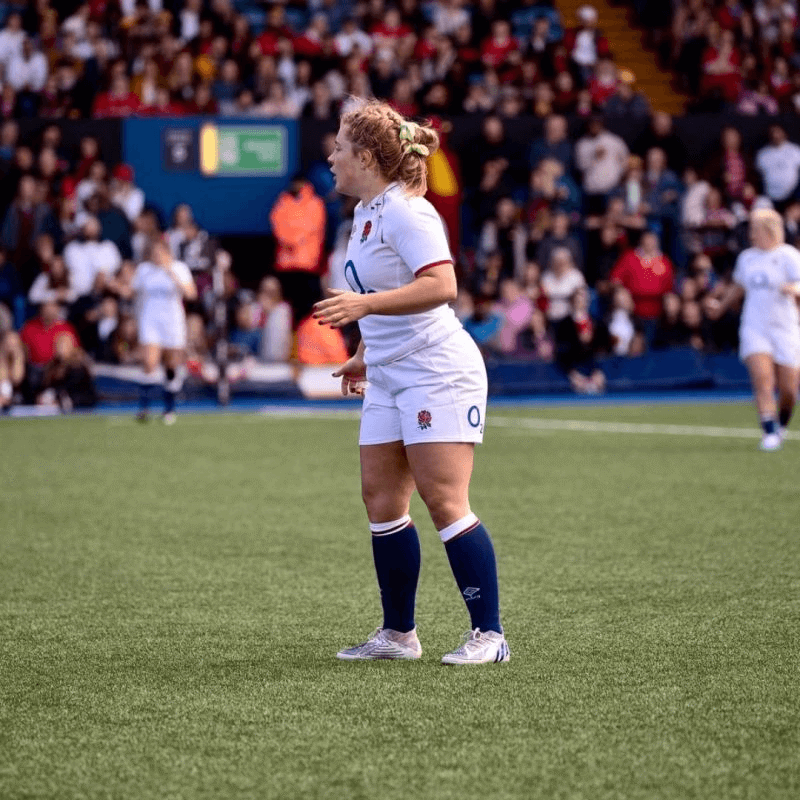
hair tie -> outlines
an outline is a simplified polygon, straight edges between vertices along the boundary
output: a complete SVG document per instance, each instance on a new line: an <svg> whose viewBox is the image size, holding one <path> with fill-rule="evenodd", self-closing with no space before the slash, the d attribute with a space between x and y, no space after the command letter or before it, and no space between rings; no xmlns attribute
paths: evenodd
<svg viewBox="0 0 800 800"><path fill-rule="evenodd" d="M430 152L427 146L415 142L417 132L419 127L416 123L410 122L404 122L400 127L398 135L404 154L414 153L423 157L429 156Z"/></svg>
<svg viewBox="0 0 800 800"><path fill-rule="evenodd" d="M410 122L404 122L400 127L398 136L401 141L407 141L413 144L416 138L416 133L419 127L416 123Z"/></svg>
<svg viewBox="0 0 800 800"><path fill-rule="evenodd" d="M424 157L428 157L430 153L428 147L422 144L413 143L408 145L407 149L405 149L405 152L408 153L412 152Z"/></svg>

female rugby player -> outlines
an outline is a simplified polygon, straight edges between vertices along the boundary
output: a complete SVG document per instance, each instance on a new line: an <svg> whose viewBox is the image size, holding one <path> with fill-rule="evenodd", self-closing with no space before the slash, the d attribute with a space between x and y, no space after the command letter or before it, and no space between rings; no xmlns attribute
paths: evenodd
<svg viewBox="0 0 800 800"><path fill-rule="evenodd" d="M761 449L771 451L780 448L797 399L800 382L800 317L796 300L800 295L800 251L785 243L783 220L773 209L758 209L750 215L750 238L753 246L739 254L733 275L734 285L720 301L720 313L744 296L740 327L740 357L749 370L755 402L763 430ZM778 403L775 396L776 386L778 391Z"/></svg>
<svg viewBox="0 0 800 800"><path fill-rule="evenodd" d="M140 410L137 416L140 420L147 420L150 387L157 383L156 369L163 362L165 370L163 419L166 425L175 422L175 396L182 386L187 334L184 300L196 300L197 291L188 265L174 259L167 243L159 238L150 244L149 258L138 266L133 281L138 313L139 340L143 347L145 379L140 387Z"/></svg>
<svg viewBox="0 0 800 800"><path fill-rule="evenodd" d="M360 431L362 493L370 525L373 552L383 609L383 625L365 642L337 653L342 660L415 659L422 655L413 615L420 563L419 539L409 513L410 496L416 487L442 539L454 575L470 614L472 624L461 645L441 659L445 664L479 664L509 661L509 651L500 621L495 554L489 534L471 510L468 495L475 443L482 442L487 393L486 372L480 353L447 304L456 297L456 280L446 235L438 214L422 196L426 190L426 158L439 146L436 131L407 121L384 103L353 101L342 117L330 163L338 192L360 198L346 255L345 276L352 291L330 290L331 297L315 304L316 319L337 328L358 320L363 339L355 355L334 374L342 377L342 393L365 394Z"/></svg>

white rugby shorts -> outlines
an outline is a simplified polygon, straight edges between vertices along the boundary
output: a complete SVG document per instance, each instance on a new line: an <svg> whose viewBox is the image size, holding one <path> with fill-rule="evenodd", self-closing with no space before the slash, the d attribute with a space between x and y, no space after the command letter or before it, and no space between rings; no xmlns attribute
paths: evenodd
<svg viewBox="0 0 800 800"><path fill-rule="evenodd" d="M800 330L790 331L775 328L767 329L762 329L750 327L743 327L740 331L740 341L739 354L742 361L751 355L761 353L770 355L776 364L796 368L800 367Z"/></svg>
<svg viewBox="0 0 800 800"><path fill-rule="evenodd" d="M401 441L407 445L429 442L482 442L487 400L487 376L482 356L469 334L464 329L455 332L441 343L418 351L389 364L367 366L368 386L365 393L361 421L359 445L370 445Z"/></svg>
<svg viewBox="0 0 800 800"><path fill-rule="evenodd" d="M168 349L185 349L187 342L187 332L185 315L181 315L179 318L162 315L143 315L139 320L139 342L144 345L155 345Z"/></svg>

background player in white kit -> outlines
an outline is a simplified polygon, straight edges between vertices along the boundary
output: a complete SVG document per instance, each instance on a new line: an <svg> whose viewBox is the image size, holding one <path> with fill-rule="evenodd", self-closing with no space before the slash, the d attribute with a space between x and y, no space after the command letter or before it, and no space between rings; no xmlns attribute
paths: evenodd
<svg viewBox="0 0 800 800"><path fill-rule="evenodd" d="M797 399L800 382L800 315L796 299L800 296L800 251L785 243L783 220L775 210L761 209L753 212L750 218L750 238L753 246L739 254L733 275L734 285L721 302L722 312L744 295L740 327L740 356L749 370L756 405L764 432L760 447L765 450L775 450L780 447ZM778 403L775 397L776 386L778 391Z"/></svg>
<svg viewBox="0 0 800 800"><path fill-rule="evenodd" d="M141 421L147 418L150 390L158 381L157 368L163 362L165 373L163 394L164 400L164 420L167 425L175 421L175 396L182 386L187 336L184 300L196 300L197 291L188 265L174 259L166 242L156 238L150 245L149 258L138 266L134 277L133 286L136 297L139 337L144 353L144 380L140 386L140 409L137 416Z"/></svg>
<svg viewBox="0 0 800 800"><path fill-rule="evenodd" d="M419 540L408 510L411 495L416 487L442 539L454 575L471 616L471 629L460 646L442 658L444 664L475 664L508 661L509 651L500 621L495 554L489 534L470 508L468 496L475 444L482 441L487 392L486 373L481 354L448 305L457 290L452 260L442 222L433 208L422 196L426 189L426 158L439 145L435 131L407 121L385 104L355 102L343 115L330 161L338 192L359 198L344 271L352 292L331 291L332 297L315 305L315 317L338 328L358 319L363 339L356 354L337 371L344 393L365 393L360 435L362 491L372 534L372 547L384 614L383 625L364 643L337 653L344 660L402 659L419 658L421 649L413 617L420 564Z"/></svg>

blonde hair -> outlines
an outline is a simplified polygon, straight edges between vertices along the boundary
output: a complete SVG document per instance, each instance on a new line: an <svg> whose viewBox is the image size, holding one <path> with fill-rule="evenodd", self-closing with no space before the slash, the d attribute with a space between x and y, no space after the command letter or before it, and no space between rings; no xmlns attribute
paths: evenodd
<svg viewBox="0 0 800 800"><path fill-rule="evenodd" d="M423 196L427 190L427 158L439 148L439 137L435 130L429 126L419 125L406 119L385 103L374 100L367 101L351 98L346 105L340 121L345 130L355 150L364 150L370 153L380 173L386 180L400 182L410 195Z"/></svg>
<svg viewBox="0 0 800 800"><path fill-rule="evenodd" d="M783 220L780 214L773 209L767 208L761 208L753 211L750 215L750 223L759 225L769 233L777 246L785 243L785 232Z"/></svg>

